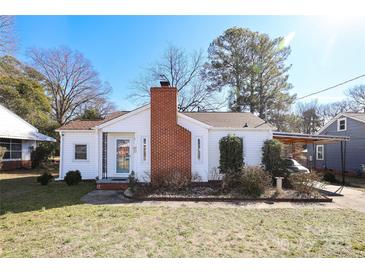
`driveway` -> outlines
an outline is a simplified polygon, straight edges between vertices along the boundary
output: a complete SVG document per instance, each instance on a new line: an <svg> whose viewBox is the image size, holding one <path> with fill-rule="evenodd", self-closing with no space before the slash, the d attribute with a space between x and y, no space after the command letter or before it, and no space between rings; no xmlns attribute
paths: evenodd
<svg viewBox="0 0 365 274"><path fill-rule="evenodd" d="M344 208L348 208L359 211L363 213L365 213L365 193L364 191L360 191L353 188L348 187L344 187L341 193L344 196L332 196L333 202L340 207ZM330 185L325 185L325 190L333 192L337 190L340 186Z"/></svg>

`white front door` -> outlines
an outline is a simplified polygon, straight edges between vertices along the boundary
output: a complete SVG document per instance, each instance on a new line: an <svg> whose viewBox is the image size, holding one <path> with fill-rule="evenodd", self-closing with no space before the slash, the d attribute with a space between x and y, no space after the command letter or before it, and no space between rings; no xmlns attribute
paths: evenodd
<svg viewBox="0 0 365 274"><path fill-rule="evenodd" d="M128 176L130 172L131 168L131 146L130 148L131 143L130 139L116 139L116 167L115 165L116 174L122 176Z"/></svg>

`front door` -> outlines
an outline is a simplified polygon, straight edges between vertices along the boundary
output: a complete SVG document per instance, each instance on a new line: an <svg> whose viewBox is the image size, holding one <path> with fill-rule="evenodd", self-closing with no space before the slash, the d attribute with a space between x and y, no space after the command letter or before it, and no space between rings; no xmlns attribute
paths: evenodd
<svg viewBox="0 0 365 274"><path fill-rule="evenodd" d="M116 142L116 173L120 175L125 175L127 176L130 172L130 165L131 161L130 156L130 139L117 139Z"/></svg>

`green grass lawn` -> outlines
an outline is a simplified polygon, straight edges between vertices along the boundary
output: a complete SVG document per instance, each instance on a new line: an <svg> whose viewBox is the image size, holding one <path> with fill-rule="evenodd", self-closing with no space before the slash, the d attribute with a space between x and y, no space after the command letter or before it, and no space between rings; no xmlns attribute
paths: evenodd
<svg viewBox="0 0 365 274"><path fill-rule="evenodd" d="M42 186L34 182L35 178L26 174L0 178L1 195L0 200L1 211L0 220L0 257L365 257L365 215L354 211L341 209L253 209L231 208L202 208L143 206L134 205L126 206L96 206L80 204L80 197L95 187L91 182L69 187L63 184L54 182L47 186Z"/></svg>

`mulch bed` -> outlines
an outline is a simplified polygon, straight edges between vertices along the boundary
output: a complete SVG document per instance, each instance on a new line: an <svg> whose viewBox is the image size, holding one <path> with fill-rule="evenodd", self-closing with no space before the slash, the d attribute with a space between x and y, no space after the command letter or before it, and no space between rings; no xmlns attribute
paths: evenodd
<svg viewBox="0 0 365 274"><path fill-rule="evenodd" d="M165 190L155 189L148 187L144 187L132 198L139 201L189 201L196 202L200 201L209 202L235 202L250 201L273 202L299 202L303 203L324 202L332 202L332 199L322 195L319 193L308 194L300 193L291 189L286 189L280 193L276 193L275 187L267 190L259 197L246 196L234 191L226 192L222 191L218 184L212 185L193 185L187 188L180 190Z"/></svg>

